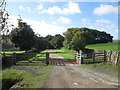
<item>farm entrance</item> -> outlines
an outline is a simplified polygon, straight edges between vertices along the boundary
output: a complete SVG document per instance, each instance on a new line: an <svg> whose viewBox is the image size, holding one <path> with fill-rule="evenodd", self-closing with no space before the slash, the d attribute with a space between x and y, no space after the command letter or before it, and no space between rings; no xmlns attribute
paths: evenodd
<svg viewBox="0 0 120 90"><path fill-rule="evenodd" d="M52 50L49 50L49 54L50 58L49 61L49 65L63 66L65 66L67 64L72 63L70 62L74 61L76 60L69 59L65 59L65 58L61 56L57 53Z"/></svg>

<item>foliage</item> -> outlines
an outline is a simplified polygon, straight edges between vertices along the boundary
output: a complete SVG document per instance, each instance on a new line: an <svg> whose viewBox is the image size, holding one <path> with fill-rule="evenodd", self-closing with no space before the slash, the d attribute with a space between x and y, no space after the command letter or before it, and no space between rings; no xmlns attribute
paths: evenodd
<svg viewBox="0 0 120 90"><path fill-rule="evenodd" d="M50 42L53 37L52 35L47 35L45 38L45 39L47 42L48 43L47 48L50 49L54 49L54 48L50 43Z"/></svg>
<svg viewBox="0 0 120 90"><path fill-rule="evenodd" d="M29 50L34 46L35 42L34 37L34 33L30 26L29 25L28 26L26 22L22 22L22 20L20 19L18 19L18 27L15 28L11 31L10 36L11 41L14 43L15 47L19 47L21 51L22 50L28 51Z"/></svg>
<svg viewBox="0 0 120 90"><path fill-rule="evenodd" d="M44 39L46 38L39 36L41 35L37 36L36 34L35 39L35 47L38 51L42 51L46 49L48 45L48 42Z"/></svg>
<svg viewBox="0 0 120 90"><path fill-rule="evenodd" d="M114 42L112 43L107 43L95 44L87 45L86 48L91 49L106 50L120 50L119 46L120 44L120 42Z"/></svg>
<svg viewBox="0 0 120 90"><path fill-rule="evenodd" d="M103 43L112 42L112 38L114 38L109 34L108 34L105 32L99 32L101 31L85 28L68 28L68 30L64 33L65 37L64 43L64 47L68 49L73 49L79 52L79 50L84 50L85 46L89 44L98 43Z"/></svg>
<svg viewBox="0 0 120 90"><path fill-rule="evenodd" d="M62 35L58 34L54 35L56 36L48 35L44 38L48 41L48 48L51 49L55 49L53 48L60 49L62 46L63 48L63 44L64 38Z"/></svg>
<svg viewBox="0 0 120 90"><path fill-rule="evenodd" d="M59 34L57 34L51 39L50 43L54 48L59 49L62 47L63 47L63 45L64 37Z"/></svg>

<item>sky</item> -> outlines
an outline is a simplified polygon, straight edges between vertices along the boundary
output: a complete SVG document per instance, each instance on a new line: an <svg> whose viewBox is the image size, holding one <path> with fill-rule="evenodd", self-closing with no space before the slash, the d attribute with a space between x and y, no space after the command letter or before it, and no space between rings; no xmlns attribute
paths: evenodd
<svg viewBox="0 0 120 90"><path fill-rule="evenodd" d="M31 27L35 33L39 33L40 35L45 37L46 36L49 34L51 35L60 34L62 35L68 28L79 28L86 27L92 29L96 29L100 31L104 31L111 34L114 38L112 39L118 39L118 6L119 8L118 2L82 2L76 1L56 2L55 0L51 0L48 2L36 2L38 1L32 2L27 2L23 1L19 2L16 1L12 2L7 2L6 10L8 11L10 16L9 17L11 23L14 24L14 27L17 27L17 19L19 18L19 14L20 15L24 22L28 22L26 23L31 26Z"/></svg>

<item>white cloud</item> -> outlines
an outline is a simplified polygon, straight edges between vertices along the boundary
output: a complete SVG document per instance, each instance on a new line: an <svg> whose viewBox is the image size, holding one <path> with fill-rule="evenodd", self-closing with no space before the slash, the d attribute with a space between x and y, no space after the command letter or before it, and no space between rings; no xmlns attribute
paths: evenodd
<svg viewBox="0 0 120 90"><path fill-rule="evenodd" d="M38 10L42 10L44 8L43 4L41 4L37 6L37 8Z"/></svg>
<svg viewBox="0 0 120 90"><path fill-rule="evenodd" d="M51 3L56 2L56 0L47 0L51 2Z"/></svg>
<svg viewBox="0 0 120 90"><path fill-rule="evenodd" d="M91 21L89 19L83 18L79 21L86 22Z"/></svg>
<svg viewBox="0 0 120 90"><path fill-rule="evenodd" d="M114 13L118 13L118 6L106 5L101 4L100 7L95 8L93 12L93 14L98 15L102 15Z"/></svg>
<svg viewBox="0 0 120 90"><path fill-rule="evenodd" d="M61 24L71 24L72 23L71 19L61 16L62 17L60 17L54 22L52 23L56 24L60 23Z"/></svg>
<svg viewBox="0 0 120 90"><path fill-rule="evenodd" d="M81 13L81 11L78 4L76 3L69 2L67 5L67 7L61 8L60 8L57 6L50 7L46 10L43 10L42 13L47 13L52 15L55 14L63 14L64 15L77 13Z"/></svg>
<svg viewBox="0 0 120 90"><path fill-rule="evenodd" d="M107 24L111 24L112 22L108 20L102 19L97 19L96 22L99 23Z"/></svg>
<svg viewBox="0 0 120 90"><path fill-rule="evenodd" d="M63 34L63 32L64 32L68 29L66 28L55 25L49 24L44 21L38 21L24 18L22 18L24 22L28 22L26 23L31 26L31 27L35 33L39 33L41 36L45 36L49 34L52 35L59 34ZM16 16L13 16L12 14L11 18L12 16L12 23L16 25L17 27L17 19L20 17Z"/></svg>
<svg viewBox="0 0 120 90"><path fill-rule="evenodd" d="M98 19L94 21L90 22L91 20L90 19L82 18L81 21L83 21L79 23L81 23L81 26L90 28L100 30L98 31L103 31L113 34L110 32L117 32L118 31L117 26L118 25L116 25L111 21L104 19Z"/></svg>
<svg viewBox="0 0 120 90"><path fill-rule="evenodd" d="M21 6L17 7L21 10L31 12L31 8L29 7Z"/></svg>

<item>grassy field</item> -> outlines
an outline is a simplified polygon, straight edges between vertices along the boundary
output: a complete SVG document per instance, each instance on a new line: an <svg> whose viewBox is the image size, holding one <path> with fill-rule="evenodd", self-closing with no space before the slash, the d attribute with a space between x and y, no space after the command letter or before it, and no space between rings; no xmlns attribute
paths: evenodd
<svg viewBox="0 0 120 90"><path fill-rule="evenodd" d="M95 44L87 45L86 48L91 49L104 50L120 50L120 48L118 47L120 44L120 42L115 42L111 43L107 43Z"/></svg>
<svg viewBox="0 0 120 90"><path fill-rule="evenodd" d="M45 83L48 78L48 77L50 73L50 70L54 67L52 66L47 66L43 63L37 62L33 62L25 63L25 66L24 63L25 62L29 60L22 61L23 63L24 64L19 64L11 67L11 68L4 69L2 72L3 85L3 89L6 90L8 90L12 85L11 86L12 82L14 86L14 83L16 87L14 88L41 88ZM40 58L35 58L38 56L43 54L37 54L36 56L31 58L30 60L34 60L34 59L36 60ZM49 50L44 50L46 51L44 51L40 53L45 53ZM45 60L45 57L42 57L43 60Z"/></svg>
<svg viewBox="0 0 120 90"><path fill-rule="evenodd" d="M75 59L75 53L69 50L65 49L55 49L57 50L53 50L58 53L66 59Z"/></svg>

